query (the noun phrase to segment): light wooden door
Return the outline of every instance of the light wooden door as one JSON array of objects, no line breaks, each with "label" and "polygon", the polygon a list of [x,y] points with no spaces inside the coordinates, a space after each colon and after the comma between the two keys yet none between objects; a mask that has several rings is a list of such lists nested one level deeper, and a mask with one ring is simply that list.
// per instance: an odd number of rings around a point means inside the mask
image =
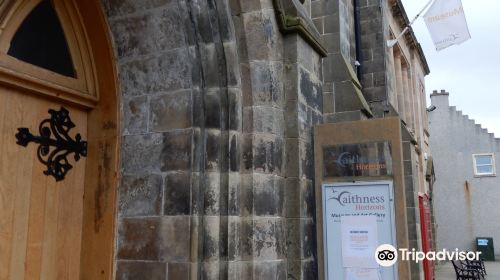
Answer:
[{"label": "light wooden door", "polygon": [[39,161],[37,154],[38,144],[31,142],[25,147],[17,144],[15,135],[20,127],[27,127],[33,135],[39,135],[39,126],[42,121],[50,118],[49,109],[60,110],[62,105],[66,108],[75,127],[68,132],[74,140],[77,132],[81,134],[83,140],[87,140],[87,113],[82,110],[37,96],[6,88],[0,86],[0,280],[35,279],[53,280],[58,279],[79,279],[82,231],[83,200],[85,173],[85,156],[76,161],[71,153],[67,157],[72,167],[66,174],[64,179],[57,182],[55,178],[44,174],[47,167]]}]

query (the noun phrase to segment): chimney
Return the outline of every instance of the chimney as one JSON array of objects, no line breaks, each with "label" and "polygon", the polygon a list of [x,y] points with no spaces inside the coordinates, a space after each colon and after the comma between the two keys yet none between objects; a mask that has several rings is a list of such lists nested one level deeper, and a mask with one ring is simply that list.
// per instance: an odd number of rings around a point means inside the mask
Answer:
[{"label": "chimney", "polygon": [[433,91],[430,96],[431,100],[431,104],[437,107],[438,108],[445,108],[449,107],[449,93],[442,89],[439,93],[437,90],[435,90]]}]

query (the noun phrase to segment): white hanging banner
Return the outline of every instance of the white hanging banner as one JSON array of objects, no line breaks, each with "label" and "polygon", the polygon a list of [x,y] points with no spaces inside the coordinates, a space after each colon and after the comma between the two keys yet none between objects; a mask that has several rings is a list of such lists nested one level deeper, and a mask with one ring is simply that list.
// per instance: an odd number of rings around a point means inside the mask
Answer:
[{"label": "white hanging banner", "polygon": [[461,0],[435,0],[431,7],[427,11],[424,16],[424,19],[435,46],[438,51],[453,45],[457,45],[471,38],[468,28]]}]

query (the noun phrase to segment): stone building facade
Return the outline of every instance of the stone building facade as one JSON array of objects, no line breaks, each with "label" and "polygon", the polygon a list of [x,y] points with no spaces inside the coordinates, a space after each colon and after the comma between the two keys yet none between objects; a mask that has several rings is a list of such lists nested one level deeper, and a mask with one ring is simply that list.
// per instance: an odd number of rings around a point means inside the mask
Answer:
[{"label": "stone building facade", "polygon": [[[122,96],[122,172],[119,195],[116,278],[120,279],[144,273],[151,279],[212,278],[275,279],[317,279],[313,183],[312,128],[319,123],[358,120],[399,114],[409,135],[405,147],[408,151],[406,189],[408,193],[407,216],[409,245],[418,249],[418,207],[412,198],[425,189],[423,154],[428,153],[422,77],[429,72],[421,49],[411,32],[393,50],[386,47],[386,40],[401,31],[408,22],[400,1],[269,1],[199,1],[103,1],[115,45]],[[412,275],[418,276],[418,268],[413,268]]]},{"label": "stone building facade", "polygon": [[[81,59],[85,74],[75,78],[87,77],[90,97],[64,85],[24,86],[23,90],[42,93],[68,107],[73,117],[77,109],[88,113],[88,156],[86,165],[71,164],[86,171],[81,214],[81,252],[73,263],[82,265],[76,273],[87,279],[319,279],[318,260],[324,257],[317,254],[313,129],[318,124],[362,121],[376,118],[399,117],[401,129],[400,139],[404,182],[396,186],[404,195],[398,203],[399,243],[400,247],[421,248],[418,196],[431,193],[432,175],[425,159],[429,156],[424,80],[429,71],[424,55],[411,29],[394,48],[388,48],[386,42],[397,34],[409,23],[400,0],[102,0],[68,1],[9,0],[0,3],[0,21],[4,22],[21,7],[33,7],[44,1],[52,3],[61,20],[73,58]],[[399,279],[421,279],[422,266],[401,262]],[[3,70],[6,44],[0,35],[0,84],[19,87],[18,76],[6,81]],[[42,77],[64,78],[42,71]],[[11,21],[20,24],[21,16]]]},{"label": "stone building facade", "polygon": [[[477,237],[492,237],[494,241],[499,240],[500,227],[498,223],[494,222],[500,218],[497,208],[497,200],[500,196],[497,161],[500,155],[500,139],[465,114],[454,106],[450,106],[448,91],[434,91],[431,95],[431,103],[437,108],[429,113],[430,125],[430,130],[433,136],[430,142],[436,164],[436,179],[434,194],[434,203],[436,220],[437,242],[437,248],[453,250],[457,247],[461,250],[476,251],[475,241]],[[485,166],[490,169],[482,171],[476,167],[481,164],[476,157],[482,155],[492,160],[493,166]],[[495,249],[495,255],[500,255],[500,250],[497,245]]]}]

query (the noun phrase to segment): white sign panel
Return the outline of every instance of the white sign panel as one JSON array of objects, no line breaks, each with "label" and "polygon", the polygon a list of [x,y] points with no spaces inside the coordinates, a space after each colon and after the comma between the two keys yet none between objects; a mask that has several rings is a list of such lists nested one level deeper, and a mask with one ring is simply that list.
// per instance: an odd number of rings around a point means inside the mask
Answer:
[{"label": "white sign panel", "polygon": [[326,280],[393,280],[397,279],[397,265],[390,267],[382,267],[377,264],[375,258],[375,249],[382,244],[391,244],[396,247],[393,194],[392,187],[392,182],[377,182],[322,184],[323,205],[325,268]]}]

